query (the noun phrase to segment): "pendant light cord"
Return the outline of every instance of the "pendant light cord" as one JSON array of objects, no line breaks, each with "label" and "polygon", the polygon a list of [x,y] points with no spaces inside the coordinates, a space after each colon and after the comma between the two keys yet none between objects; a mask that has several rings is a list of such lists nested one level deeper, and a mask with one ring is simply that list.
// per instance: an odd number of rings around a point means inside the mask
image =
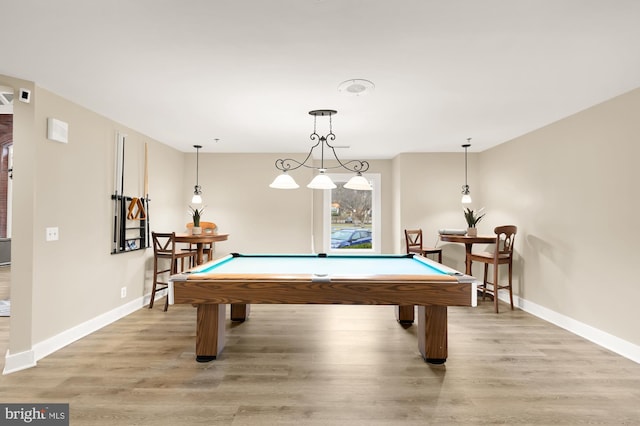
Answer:
[{"label": "pendant light cord", "polygon": [[467,138],[467,144],[463,145],[463,146],[465,150],[465,185],[468,189],[467,175],[467,171],[468,167],[467,162],[467,148],[471,146],[470,142],[471,138]]},{"label": "pendant light cord", "polygon": [[468,186],[467,179],[467,148],[465,145],[465,185]]}]

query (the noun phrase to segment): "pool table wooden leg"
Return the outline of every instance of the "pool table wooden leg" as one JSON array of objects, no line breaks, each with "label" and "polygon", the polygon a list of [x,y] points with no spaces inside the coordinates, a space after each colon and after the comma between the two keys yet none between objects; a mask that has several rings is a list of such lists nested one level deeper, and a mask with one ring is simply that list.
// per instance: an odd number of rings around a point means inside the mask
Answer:
[{"label": "pool table wooden leg", "polygon": [[447,306],[418,306],[418,344],[420,352],[426,362],[434,364],[442,364],[446,361],[448,354],[447,327]]},{"label": "pool table wooden leg", "polygon": [[220,354],[224,347],[225,333],[225,322],[226,304],[198,304],[197,309],[196,342],[196,360],[199,362],[208,362],[215,359]]},{"label": "pool table wooden leg", "polygon": [[397,305],[395,308],[397,321],[401,324],[413,324],[415,317],[414,309],[414,305]]},{"label": "pool table wooden leg", "polygon": [[250,304],[231,304],[230,317],[231,321],[238,322],[243,322],[248,319],[250,311]]}]

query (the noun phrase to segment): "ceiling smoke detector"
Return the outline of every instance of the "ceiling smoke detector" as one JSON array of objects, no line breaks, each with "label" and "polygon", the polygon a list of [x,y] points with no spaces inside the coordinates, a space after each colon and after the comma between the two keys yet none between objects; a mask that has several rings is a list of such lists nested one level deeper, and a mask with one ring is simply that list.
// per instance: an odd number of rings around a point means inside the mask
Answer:
[{"label": "ceiling smoke detector", "polygon": [[353,96],[358,96],[365,95],[371,92],[375,89],[375,84],[369,80],[363,79],[349,79],[339,84],[338,88],[338,92]]}]

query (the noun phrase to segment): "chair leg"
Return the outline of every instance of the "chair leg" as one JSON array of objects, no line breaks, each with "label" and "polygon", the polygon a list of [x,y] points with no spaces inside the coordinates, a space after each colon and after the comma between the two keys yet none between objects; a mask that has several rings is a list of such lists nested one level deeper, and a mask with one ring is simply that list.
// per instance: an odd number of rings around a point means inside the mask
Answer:
[{"label": "chair leg", "polygon": [[494,265],[494,278],[493,276],[494,282],[493,286],[494,292],[494,303],[495,313],[498,313],[499,308],[498,307],[498,292],[499,287],[498,282],[499,282],[498,275],[498,268],[499,264],[496,262]]},{"label": "chair leg", "polygon": [[[175,260],[171,262],[170,268],[169,275],[173,275],[177,273],[178,269],[178,259],[175,259]],[[166,312],[168,310],[169,302],[168,304],[169,294],[169,290],[167,285],[167,293],[163,310]],[[184,262],[184,257],[183,259],[182,257],[181,262]],[[184,270],[183,266],[181,270]],[[183,263],[181,264],[184,265]]]},{"label": "chair leg", "polygon": [[485,300],[487,286],[488,278],[487,279],[488,271],[488,265],[486,262],[484,265],[484,272],[483,287],[482,300]]},{"label": "chair leg", "polygon": [[169,303],[168,304],[169,297],[169,293],[168,295],[169,288],[167,288],[167,294],[165,300],[164,311],[165,313],[168,309]]},{"label": "chair leg", "polygon": [[511,310],[515,309],[514,308],[513,300],[512,283],[512,262],[509,262],[508,266],[508,270],[509,290],[509,294],[510,298]]},{"label": "chair leg", "polygon": [[442,264],[442,251],[439,251],[438,254],[438,262]]},{"label": "chair leg", "polygon": [[154,301],[156,292],[158,275],[158,259],[154,257],[154,272],[152,289],[150,301],[149,305],[149,309],[153,308]]}]

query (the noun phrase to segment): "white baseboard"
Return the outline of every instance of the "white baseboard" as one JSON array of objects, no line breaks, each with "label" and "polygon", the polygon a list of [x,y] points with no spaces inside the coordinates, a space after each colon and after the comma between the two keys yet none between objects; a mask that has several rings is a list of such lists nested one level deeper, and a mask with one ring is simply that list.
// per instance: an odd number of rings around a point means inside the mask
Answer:
[{"label": "white baseboard", "polygon": [[[59,334],[36,344],[30,350],[14,354],[6,353],[4,370],[2,374],[8,374],[36,366],[37,361],[62,348],[108,325],[136,311],[149,303],[150,296],[148,295],[136,299],[70,329],[66,330]],[[163,296],[162,292],[157,293],[156,299]]]},{"label": "white baseboard", "polygon": [[14,354],[10,354],[8,349],[5,358],[5,365],[3,371],[3,375],[12,373],[36,366],[36,362],[33,350],[26,351]]},{"label": "white baseboard", "polygon": [[[640,346],[636,345],[593,327],[571,318],[563,315],[537,304],[518,297],[514,294],[514,305],[527,312],[546,321],[573,333],[622,356],[640,364]],[[499,299],[509,304],[508,294],[501,293]]]}]

